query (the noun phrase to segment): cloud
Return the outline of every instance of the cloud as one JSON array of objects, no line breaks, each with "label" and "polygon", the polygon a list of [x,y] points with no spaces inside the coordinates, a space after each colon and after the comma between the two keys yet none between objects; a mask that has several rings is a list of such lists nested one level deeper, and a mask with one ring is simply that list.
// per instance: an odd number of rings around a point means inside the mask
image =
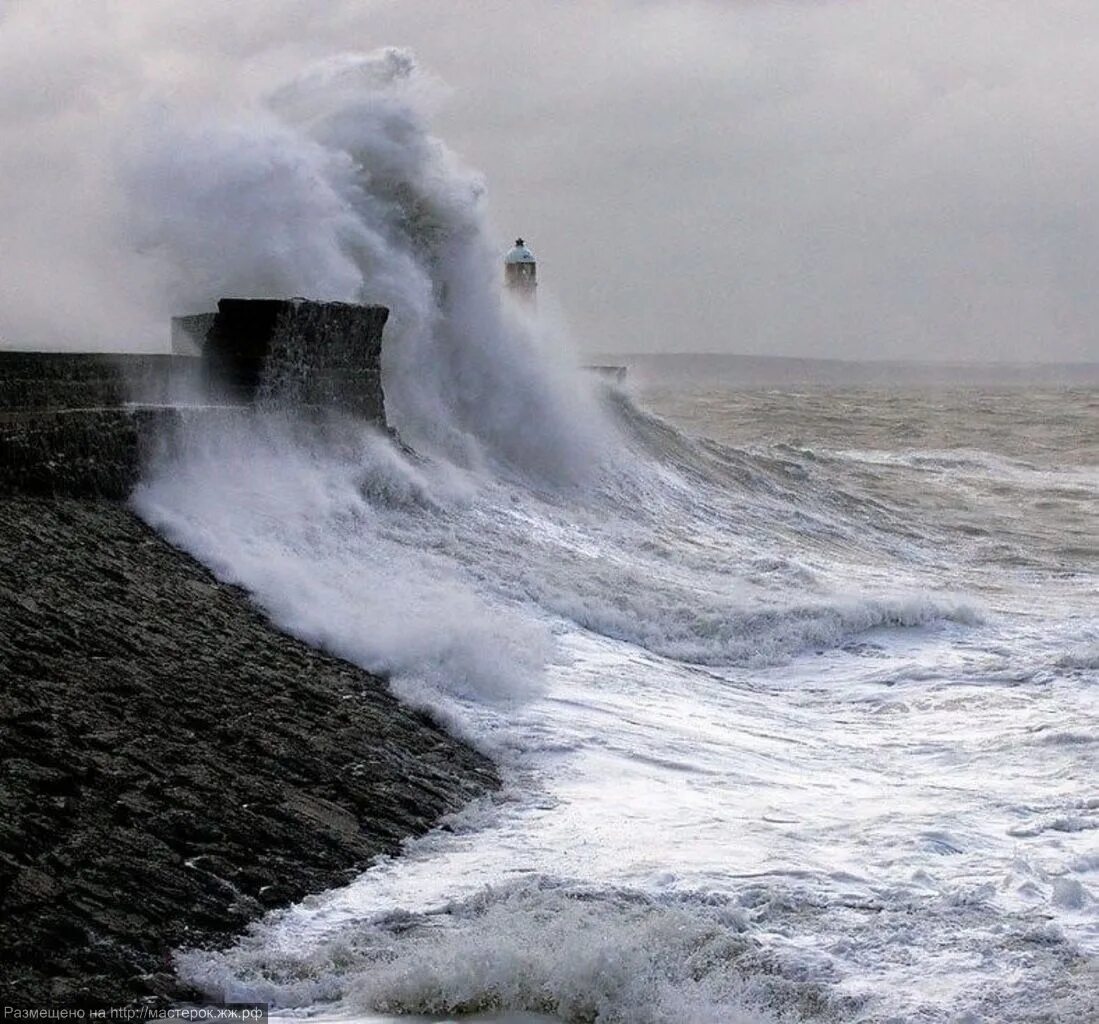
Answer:
[{"label": "cloud", "polygon": [[517,4],[494,0],[474,4],[323,2],[55,3],[8,3],[0,36],[0,173],[0,338],[33,341],[124,339],[125,344],[146,344],[167,307],[124,225],[127,198],[117,185],[117,140],[140,125],[134,111],[163,103],[201,113],[243,104],[306,61],[342,50],[406,44],[454,90],[436,119],[439,133],[485,175],[501,244],[523,232],[538,253],[545,293],[563,307],[588,350],[710,350],[857,357],[1098,359],[1099,203],[1090,184],[1099,153],[1099,126],[1089,114],[1099,83],[1099,8],[1077,0],[993,2],[612,2]]},{"label": "cloud", "polygon": [[[543,261],[543,271],[593,347],[774,352],[821,355],[962,358],[1099,358],[1094,294],[1099,216],[1088,181],[1099,149],[1099,130],[1086,111],[1096,82],[1099,12],[1083,4],[899,3],[597,5],[582,14],[565,4],[523,28],[498,10],[497,36],[515,43],[498,58],[496,76],[471,75],[462,61],[418,44],[466,102],[451,138],[488,172],[498,220],[520,225]],[[469,64],[491,61],[487,43],[477,42]],[[574,47],[566,57],[556,51],[563,37]]]},{"label": "cloud", "polygon": [[[254,105],[255,97],[332,41],[301,36],[306,14],[302,4],[242,1],[231,5],[202,0],[183,5],[154,2],[138,5],[112,0],[84,0],[78,5],[56,0],[9,2],[0,13],[0,179],[0,342],[8,345],[118,350],[166,347],[168,319],[179,293],[151,252],[144,197],[129,165],[136,154],[154,148],[182,174],[203,155],[178,150],[183,133],[171,130],[184,119],[228,119]],[[311,4],[317,25],[324,24],[324,3]],[[165,204],[165,223],[172,222],[174,210]]]}]

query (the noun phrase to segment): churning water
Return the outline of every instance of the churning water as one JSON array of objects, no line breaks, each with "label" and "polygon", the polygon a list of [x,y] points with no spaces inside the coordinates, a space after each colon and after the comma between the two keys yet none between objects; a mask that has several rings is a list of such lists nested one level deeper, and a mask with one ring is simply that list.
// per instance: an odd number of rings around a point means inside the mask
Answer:
[{"label": "churning water", "polygon": [[[193,437],[187,450],[154,470],[134,498],[141,514],[225,579],[243,584],[281,627],[389,678],[402,698],[423,705],[502,763],[506,787],[345,887],[268,917],[230,950],[181,954],[181,975],[213,995],[266,1000],[285,1011],[376,1020],[398,1015],[545,1015],[554,1020],[616,1022],[1006,1022],[1099,1020],[1099,393],[1067,388],[854,390],[785,384],[749,390],[679,381],[630,396],[607,390],[544,355],[553,346],[500,304],[475,194],[416,120],[407,58],[393,52],[328,66],[272,100],[276,146],[302,149],[296,163],[332,190],[328,221],[304,224],[311,252],[324,250],[340,284],[312,294],[386,302],[395,308],[385,387],[407,448],[359,423],[306,432],[282,414]],[[293,295],[293,267],[279,267],[278,285]]]},{"label": "churning water", "polygon": [[621,467],[583,490],[460,472],[450,464],[408,457],[365,430],[339,452],[292,442],[279,426],[193,453],[143,490],[138,505],[153,522],[224,575],[247,586],[281,625],[370,668],[391,671],[398,692],[433,709],[506,765],[507,789],[345,888],[271,917],[230,951],[182,956],[183,975],[210,991],[356,1015],[507,1010],[599,1021],[1077,1021],[1099,1012],[1099,796],[1095,772],[1099,750],[1099,397],[1092,391],[740,391],[682,386],[645,395],[660,420],[618,395],[606,398],[622,439]]}]

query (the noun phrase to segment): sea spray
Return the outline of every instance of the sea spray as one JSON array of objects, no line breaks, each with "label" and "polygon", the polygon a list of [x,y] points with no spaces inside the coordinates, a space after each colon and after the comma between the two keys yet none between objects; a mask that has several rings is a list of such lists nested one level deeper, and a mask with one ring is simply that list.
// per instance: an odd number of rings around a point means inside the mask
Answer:
[{"label": "sea spray", "polygon": [[[443,554],[448,518],[470,504],[477,487],[467,470],[410,457],[377,429],[342,416],[330,424],[307,423],[277,412],[190,425],[186,444],[177,445],[172,457],[157,464],[133,496],[135,507],[149,522],[210,566],[221,579],[246,586],[281,627],[371,670],[388,672],[407,698],[424,705],[428,686],[435,711],[446,717],[452,699],[494,704],[537,692],[550,647],[546,629],[497,605],[489,606],[452,571]],[[419,536],[420,544],[403,543],[407,529]]]},{"label": "sea spray", "polygon": [[498,255],[485,227],[484,186],[426,127],[433,85],[407,51],[390,48],[363,55],[344,55],[313,66],[257,103],[199,116],[157,117],[132,145],[129,175],[137,231],[182,309],[209,307],[220,294],[280,295],[379,303],[390,308],[383,355],[388,420],[411,444],[469,466],[491,466],[556,485],[581,483],[601,474],[612,454],[609,425],[562,337],[508,305],[499,285]]},{"label": "sea spray", "polygon": [[[579,627],[635,643],[658,655],[709,664],[753,665],[780,662],[813,647],[836,647],[868,629],[973,618],[957,600],[929,595],[891,570],[866,594],[835,585],[811,565],[791,562],[785,550],[800,534],[819,531],[863,544],[864,529],[800,498],[807,476],[749,457],[741,474],[727,471],[734,457],[711,451],[637,411],[624,395],[606,396],[578,371],[545,325],[506,303],[484,220],[484,186],[426,127],[434,86],[406,50],[389,49],[328,59],[253,101],[184,118],[164,116],[134,143],[131,165],[135,220],[146,225],[151,251],[188,303],[210,302],[216,283],[247,293],[270,291],[381,303],[391,309],[383,343],[386,418],[416,455],[353,423],[319,443],[290,428],[295,412],[258,419],[230,436],[200,438],[177,464],[158,465],[134,498],[140,513],[223,575],[249,588],[279,624],[373,670],[388,672],[405,696],[433,707],[485,743],[499,728],[480,716],[479,705],[536,694],[554,657],[553,633]],[[795,597],[784,588],[792,574],[809,587]]]},{"label": "sea spray", "polygon": [[782,965],[771,959],[750,934],[750,915],[730,901],[707,900],[690,895],[667,900],[536,879],[488,889],[468,900],[429,914],[395,913],[360,922],[334,940],[275,952],[272,937],[263,926],[230,957],[200,951],[179,958],[183,976],[208,991],[224,990],[235,999],[264,1001],[285,1009],[339,1000],[349,1014],[377,1011],[394,1014],[467,1015],[505,1010],[550,1014],[552,1020],[614,1024],[777,1024],[798,1019],[791,1011],[804,1006],[831,1006],[825,991],[782,977]]}]

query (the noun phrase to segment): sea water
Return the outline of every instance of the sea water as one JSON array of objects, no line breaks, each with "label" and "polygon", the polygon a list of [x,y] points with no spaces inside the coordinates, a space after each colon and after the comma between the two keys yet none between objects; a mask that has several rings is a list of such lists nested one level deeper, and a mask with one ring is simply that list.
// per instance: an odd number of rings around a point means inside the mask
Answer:
[{"label": "sea water", "polygon": [[621,465],[590,485],[549,488],[516,478],[457,476],[453,466],[406,462],[369,432],[343,453],[295,448],[276,429],[206,453],[201,447],[139,493],[139,509],[170,536],[253,593],[280,624],[370,668],[387,668],[400,695],[426,706],[501,762],[506,786],[345,887],[270,916],[230,950],[180,955],[182,977],[213,995],[265,1000],[287,1011],[347,1015],[531,1012],[571,1021],[955,1021],[1090,1020],[1099,1012],[1099,393],[1085,389],[742,388],[684,382],[604,397],[622,443]]}]

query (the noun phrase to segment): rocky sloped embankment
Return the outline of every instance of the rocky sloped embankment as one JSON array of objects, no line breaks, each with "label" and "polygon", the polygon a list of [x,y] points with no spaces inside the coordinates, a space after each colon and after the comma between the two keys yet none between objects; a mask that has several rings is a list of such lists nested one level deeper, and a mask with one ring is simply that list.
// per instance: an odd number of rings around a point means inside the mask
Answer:
[{"label": "rocky sloped embankment", "polygon": [[176,946],[223,942],[264,910],[348,880],[377,854],[395,852],[402,838],[417,834],[497,782],[491,764],[423,716],[398,704],[380,680],[274,630],[239,590],[217,583],[208,571],[155,534],[123,505],[105,500],[12,495],[0,498],[0,1003],[80,998],[116,1002],[174,992],[169,953]]}]

